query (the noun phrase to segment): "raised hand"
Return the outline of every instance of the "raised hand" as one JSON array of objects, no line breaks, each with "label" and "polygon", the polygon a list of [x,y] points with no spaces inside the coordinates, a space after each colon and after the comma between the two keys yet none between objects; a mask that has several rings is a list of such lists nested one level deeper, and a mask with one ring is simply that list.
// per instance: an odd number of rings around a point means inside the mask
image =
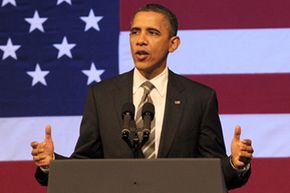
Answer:
[{"label": "raised hand", "polygon": [[43,142],[40,142],[34,141],[31,143],[32,151],[31,153],[33,157],[33,159],[36,165],[42,167],[48,167],[50,163],[53,159],[54,152],[54,148],[53,141],[51,135],[51,126],[49,125],[47,125],[45,129],[45,138]]},{"label": "raised hand", "polygon": [[235,128],[234,135],[231,145],[231,156],[232,162],[235,167],[239,169],[243,169],[246,165],[250,163],[251,159],[252,159],[254,150],[253,151],[252,143],[250,139],[245,139],[241,140],[240,138],[241,132],[241,128],[238,124]]}]

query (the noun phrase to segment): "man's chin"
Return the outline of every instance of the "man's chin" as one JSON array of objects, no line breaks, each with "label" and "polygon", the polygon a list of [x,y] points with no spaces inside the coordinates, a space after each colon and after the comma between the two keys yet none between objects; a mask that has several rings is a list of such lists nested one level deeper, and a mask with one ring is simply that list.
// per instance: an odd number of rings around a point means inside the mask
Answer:
[{"label": "man's chin", "polygon": [[146,69],[149,70],[148,66],[150,65],[146,62],[144,61],[135,61],[135,67],[140,71],[146,71]]}]

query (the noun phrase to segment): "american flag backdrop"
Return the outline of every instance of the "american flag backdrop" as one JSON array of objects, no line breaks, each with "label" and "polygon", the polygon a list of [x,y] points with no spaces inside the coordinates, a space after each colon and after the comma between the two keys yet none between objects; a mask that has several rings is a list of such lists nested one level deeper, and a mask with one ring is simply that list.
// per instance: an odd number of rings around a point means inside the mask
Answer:
[{"label": "american flag backdrop", "polygon": [[[30,142],[34,140],[43,140],[45,124],[52,124],[55,152],[67,155],[71,154],[76,142],[88,85],[90,85],[134,68],[129,49],[129,27],[133,12],[142,5],[153,1],[140,0],[53,0],[49,1],[35,0],[1,0],[0,5],[0,183],[0,193],[26,193],[46,192],[33,179],[33,165],[30,153]],[[251,138],[255,149],[252,176],[247,186],[231,192],[248,192],[279,193],[290,192],[290,187],[285,179],[290,179],[290,65],[290,1],[284,0],[235,0],[183,0],[179,1],[167,0],[154,1],[167,6],[175,12],[180,22],[178,35],[181,39],[181,47],[169,57],[168,65],[170,69],[191,79],[196,80],[212,87],[217,91],[220,113],[228,154],[235,124],[241,124],[243,138]]]}]

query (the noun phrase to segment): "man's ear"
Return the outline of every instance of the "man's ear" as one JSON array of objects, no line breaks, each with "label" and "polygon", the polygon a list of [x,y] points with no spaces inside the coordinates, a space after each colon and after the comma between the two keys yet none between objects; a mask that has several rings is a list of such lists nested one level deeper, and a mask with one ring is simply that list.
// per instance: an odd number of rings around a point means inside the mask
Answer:
[{"label": "man's ear", "polygon": [[179,47],[180,43],[180,38],[178,36],[174,36],[170,38],[170,43],[169,50],[168,50],[171,54],[173,52]]}]

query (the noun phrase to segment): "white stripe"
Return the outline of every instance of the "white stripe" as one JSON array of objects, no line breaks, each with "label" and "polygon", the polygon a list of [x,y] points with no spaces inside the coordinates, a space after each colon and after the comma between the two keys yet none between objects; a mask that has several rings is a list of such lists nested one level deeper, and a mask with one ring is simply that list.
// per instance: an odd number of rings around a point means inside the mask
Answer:
[{"label": "white stripe", "polygon": [[242,129],[242,133],[241,138],[249,138],[252,140],[254,149],[255,149],[254,156],[257,157],[290,157],[289,138],[290,140],[290,114],[246,114],[242,115],[220,115],[223,127],[225,141],[227,148],[228,156],[230,153],[230,144],[233,136],[234,130],[235,125],[239,124]]},{"label": "white stripe", "polygon": [[[258,29],[236,30],[182,30],[178,32],[181,39],[181,44],[177,51],[169,56],[169,60],[168,62],[170,69],[180,74],[222,74],[229,73],[233,74],[248,73],[290,73],[290,51],[290,31],[289,27],[284,29]],[[120,32],[119,59],[120,73],[125,72],[133,68],[133,64],[129,46],[129,32]]]},{"label": "white stripe", "polygon": [[[31,153],[30,142],[36,140],[41,142],[44,138],[44,128],[47,123],[51,124],[53,129],[52,133],[55,147],[55,151],[68,156],[72,153],[79,134],[79,127],[81,119],[81,116],[71,116],[69,117],[41,117],[19,118],[0,118],[0,160],[31,160],[30,151]],[[242,115],[220,115],[224,131],[225,141],[228,153],[229,154],[231,140],[233,135],[234,127],[236,124],[240,124],[242,128],[242,138],[251,138],[255,149],[254,157],[289,157],[290,155],[289,141],[290,137],[290,114],[248,114]]]},{"label": "white stripe", "polygon": [[30,143],[33,141],[43,141],[45,133],[45,126],[49,123],[52,127],[52,135],[54,143],[55,148],[55,152],[68,156],[73,152],[79,133],[79,127],[81,119],[81,116],[68,116],[64,117],[39,117],[17,118],[0,118],[0,160],[32,160]]},{"label": "white stripe", "polygon": [[155,155],[155,152],[152,152],[148,157],[147,159],[151,159],[153,157],[154,159]]},{"label": "white stripe", "polygon": [[145,152],[151,147],[154,142],[155,144],[155,141],[153,139],[149,144],[143,145],[146,147],[143,148],[143,152]]}]

